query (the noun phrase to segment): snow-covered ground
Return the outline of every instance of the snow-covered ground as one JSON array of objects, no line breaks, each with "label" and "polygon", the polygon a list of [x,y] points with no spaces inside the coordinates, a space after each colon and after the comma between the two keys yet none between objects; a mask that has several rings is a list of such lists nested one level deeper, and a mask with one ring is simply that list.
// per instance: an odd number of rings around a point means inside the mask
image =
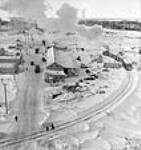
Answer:
[{"label": "snow-covered ground", "polygon": [[[136,150],[134,149],[140,150],[141,148],[141,140],[140,136],[141,132],[141,121],[140,123],[141,115],[140,109],[141,107],[141,92],[140,81],[139,80],[138,85],[133,93],[126,99],[124,103],[120,105],[120,106],[110,113],[105,117],[96,122],[92,120],[86,123],[79,124],[66,130],[66,135],[59,138],[53,141],[52,141],[45,145],[39,144],[43,149],[44,150],[45,147],[49,149],[62,150],[118,150],[125,150],[123,149],[132,150]],[[120,51],[122,49],[127,49],[127,45],[129,49],[130,49],[135,46],[138,51],[140,45],[141,47],[139,38],[128,38],[132,35],[126,33],[125,37],[123,32],[118,32],[111,36],[105,36],[104,44],[109,45],[110,48],[112,52],[116,53]],[[64,117],[65,119],[69,116],[70,112],[66,111],[65,115],[63,110],[59,110],[57,116],[59,119],[62,113],[62,118]],[[110,79],[110,81],[105,81],[113,84],[110,84],[110,87],[114,89],[117,80],[115,80]],[[127,58],[131,57],[130,60],[134,60],[138,62],[137,58],[141,56],[132,55],[131,53],[131,56],[127,55]],[[119,74],[120,70],[114,71],[116,70],[112,71],[116,74],[116,78],[120,78]],[[100,84],[100,80],[96,85]],[[140,80],[141,79],[141,75],[139,75]],[[55,117],[57,113],[53,115]],[[43,141],[46,142],[45,138]],[[109,78],[112,76],[108,77]],[[115,85],[113,82],[114,81]],[[135,36],[136,37],[136,33]]]},{"label": "snow-covered ground", "polygon": [[[65,121],[77,116],[79,114],[102,102],[103,101],[109,96],[117,90],[122,83],[125,77],[125,73],[124,69],[109,69],[109,72],[106,72],[102,71],[103,67],[103,64],[98,64],[94,62],[95,63],[91,63],[90,67],[91,73],[96,75],[97,77],[98,75],[98,79],[92,80],[85,80],[84,79],[89,76],[86,74],[84,77],[69,80],[67,80],[67,83],[71,83],[76,84],[74,83],[78,82],[81,78],[83,81],[78,84],[81,86],[80,91],[76,92],[68,92],[62,89],[62,86],[56,87],[46,87],[43,92],[42,97],[42,103],[43,109],[44,109],[48,112],[49,112],[50,116],[47,116],[48,121],[52,122],[56,122]],[[86,55],[95,55],[95,51],[90,50],[87,52],[86,50]],[[53,94],[54,96],[56,94],[61,94],[56,98],[52,98]],[[90,57],[89,56],[89,61],[91,61]],[[88,60],[87,63],[84,64],[89,64]],[[82,59],[86,59],[84,58],[82,57]]]},{"label": "snow-covered ground", "polygon": [[[102,65],[95,63],[90,63],[92,58],[99,55],[105,48],[107,46],[109,47],[110,51],[116,54],[123,50],[138,51],[141,46],[140,43],[140,34],[124,32],[120,31],[112,32],[108,30],[109,33],[103,33],[102,37],[98,39],[92,41],[78,35],[74,38],[68,39],[61,34],[59,34],[60,39],[56,37],[56,41],[64,45],[70,43],[70,49],[85,47],[85,52],[80,54],[84,63],[89,65],[94,74],[98,75],[98,79],[94,80],[86,81],[80,83],[83,88],[84,92],[76,92],[75,94],[72,92],[68,93],[64,91],[64,95],[59,97],[55,99],[50,98],[52,93],[54,93],[62,91],[62,87],[55,88],[49,87],[44,88],[41,99],[42,101],[41,115],[40,123],[47,120],[52,122],[65,121],[71,119],[75,117],[82,112],[87,110],[91,107],[104,100],[112,93],[118,89],[124,79],[125,75],[125,71],[123,68],[119,69],[109,69],[109,72],[102,72]],[[93,121],[93,120],[76,125],[65,130],[65,135],[51,142],[47,142],[46,139],[40,140],[36,143],[32,143],[31,148],[36,146],[36,150],[52,150],[96,150],[123,150],[127,145],[129,146],[131,142],[131,139],[136,139],[135,141],[139,143],[138,139],[140,139],[141,130],[140,125],[141,114],[140,110],[141,106],[140,81],[135,91],[125,102],[112,112],[105,117],[96,122]],[[10,80],[8,89],[9,93],[9,101],[15,100],[14,99],[16,91],[16,86],[14,82]],[[1,37],[0,42],[5,45],[9,42],[14,43],[18,36],[15,35],[9,36],[5,35]],[[138,62],[139,55],[129,54],[125,52],[124,58],[132,62],[134,60]],[[70,79],[66,82],[68,83],[73,81],[75,83],[78,79]],[[50,39],[46,39],[49,41],[54,40],[54,36],[50,34]],[[104,61],[106,61],[114,62],[108,58],[104,57]],[[83,74],[79,80],[85,78],[88,74]],[[43,37],[40,39],[37,35],[36,40],[39,41],[44,38]],[[1,93],[3,93],[3,85],[0,86]],[[0,94],[1,97],[0,100],[3,100],[4,95]],[[77,45],[72,46],[75,41]],[[24,36],[20,37],[24,40]],[[102,94],[99,93],[102,91]],[[87,89],[85,92],[85,88]]]}]

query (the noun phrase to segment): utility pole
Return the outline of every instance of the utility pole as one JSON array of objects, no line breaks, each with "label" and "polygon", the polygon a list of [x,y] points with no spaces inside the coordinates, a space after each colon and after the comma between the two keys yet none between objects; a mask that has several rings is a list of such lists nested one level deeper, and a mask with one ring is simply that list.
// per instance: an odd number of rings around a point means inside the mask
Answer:
[{"label": "utility pole", "polygon": [[8,114],[8,105],[7,92],[7,83],[3,80],[5,79],[1,79],[2,85],[3,83],[5,97],[5,113]]},{"label": "utility pole", "polygon": [[7,84],[3,84],[4,86],[5,99],[5,104],[6,114],[8,114],[8,106],[7,93]]},{"label": "utility pole", "polygon": [[28,56],[30,53],[30,32],[28,28],[28,36],[27,34],[28,38],[27,36],[28,40]]}]

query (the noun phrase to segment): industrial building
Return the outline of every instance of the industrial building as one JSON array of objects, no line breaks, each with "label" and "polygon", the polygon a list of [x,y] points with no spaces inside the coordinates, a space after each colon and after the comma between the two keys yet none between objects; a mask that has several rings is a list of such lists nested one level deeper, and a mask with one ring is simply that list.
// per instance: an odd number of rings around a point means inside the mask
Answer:
[{"label": "industrial building", "polygon": [[47,69],[45,74],[45,78],[47,82],[53,82],[64,81],[65,78],[68,77],[78,76],[79,74],[79,70],[80,66],[77,61],[73,56],[73,53],[69,51],[66,48],[66,52],[63,48],[63,51],[60,47],[60,50],[57,46],[57,49],[54,45],[53,47],[49,48],[47,54]]}]

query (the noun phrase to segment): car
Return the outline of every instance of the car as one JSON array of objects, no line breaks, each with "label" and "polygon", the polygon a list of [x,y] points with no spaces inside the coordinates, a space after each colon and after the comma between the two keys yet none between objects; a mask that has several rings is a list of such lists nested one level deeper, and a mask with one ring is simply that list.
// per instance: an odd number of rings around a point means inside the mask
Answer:
[{"label": "car", "polygon": [[79,55],[76,59],[76,60],[81,61],[81,57]]},{"label": "car", "polygon": [[81,83],[83,83],[83,80],[81,79],[78,81]]},{"label": "car", "polygon": [[100,94],[104,94],[107,93],[103,90],[97,92]]},{"label": "car", "polygon": [[102,54],[105,56],[109,56],[110,53],[107,49],[105,52],[104,50]]},{"label": "car", "polygon": [[81,68],[85,68],[84,69],[89,67],[87,66],[86,65],[82,63],[81,66]]},{"label": "car", "polygon": [[44,57],[42,57],[42,62],[46,62],[46,58]]},{"label": "car", "polygon": [[35,54],[38,54],[40,50],[41,49],[37,48],[35,50]]},{"label": "car", "polygon": [[35,73],[40,73],[41,71],[40,65],[35,65],[35,71],[34,69]]},{"label": "car", "polygon": [[30,64],[32,67],[34,65],[34,61],[31,61]]},{"label": "car", "polygon": [[42,45],[46,46],[46,41],[44,40],[42,40]]},{"label": "car", "polygon": [[92,76],[84,78],[85,81],[90,80],[95,80],[96,78]]},{"label": "car", "polygon": [[16,56],[20,56],[20,53],[18,52],[17,51]]},{"label": "car", "polygon": [[90,74],[92,72],[88,69],[87,69],[84,71],[88,74]]}]

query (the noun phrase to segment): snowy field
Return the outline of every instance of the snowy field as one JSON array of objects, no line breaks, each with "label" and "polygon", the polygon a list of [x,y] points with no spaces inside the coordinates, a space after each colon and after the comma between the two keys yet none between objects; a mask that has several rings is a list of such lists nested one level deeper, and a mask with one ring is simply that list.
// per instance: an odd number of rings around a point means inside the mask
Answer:
[{"label": "snowy field", "polygon": [[[140,136],[141,129],[140,128],[140,109],[141,105],[140,100],[140,88],[141,90],[140,83],[135,91],[125,102],[112,112],[108,114],[108,116],[103,118],[97,122],[93,122],[93,120],[88,121],[69,128],[65,130],[65,134],[59,138],[53,141],[47,143],[46,139],[40,140],[36,143],[31,144],[31,148],[37,145],[37,150],[53,149],[54,150],[95,150],[122,150],[128,145],[129,147],[132,138],[137,140]],[[89,90],[81,94],[76,92],[75,95],[70,93],[65,97],[72,99],[69,103],[68,99],[60,101],[63,97],[59,98],[55,100],[50,99],[45,100],[45,94],[42,99],[46,104],[42,103],[41,113],[39,121],[41,122],[46,120],[56,122],[68,120],[78,116],[77,115],[93,106],[102,101],[112,93],[116,91],[121,84],[124,79],[125,75],[125,71],[123,68],[119,70],[112,69],[108,72],[102,72],[102,67],[98,65],[94,63],[90,65],[95,72],[95,73],[100,72],[99,79],[92,81],[86,85]],[[77,41],[78,47],[83,47],[86,49],[85,54],[81,54],[83,60],[86,64],[90,64],[90,55],[96,55],[101,54],[102,51],[105,50],[105,45],[109,47],[110,51],[116,54],[120,51],[125,50],[134,51],[134,50],[138,51],[141,46],[140,43],[140,36],[138,35],[126,32],[117,32],[109,31],[108,35],[104,30],[100,37],[95,39],[89,40],[77,34]],[[9,86],[10,101],[13,101],[15,96],[16,90],[16,82],[15,84],[12,79],[8,82]],[[63,46],[68,42],[74,43],[74,38],[71,39],[73,40],[69,40],[63,35],[59,33],[57,41],[66,41],[61,43]],[[127,54],[123,57],[128,58],[130,61],[139,59],[138,55]],[[7,37],[9,42],[13,44],[17,37],[13,36],[13,38]],[[43,92],[48,92],[49,90],[55,92],[55,90],[51,87],[46,87]],[[10,120],[10,125],[5,126],[6,130],[12,125],[12,119],[8,119]],[[104,90],[106,92],[103,94],[98,94],[98,91]],[[7,45],[7,40],[4,39],[3,44]],[[40,42],[40,38],[37,35],[36,40]],[[104,58],[105,61],[111,61],[110,59]],[[3,87],[4,86],[0,85],[1,91],[3,91]],[[71,50],[76,48],[74,45],[74,47],[70,46]],[[5,95],[1,95],[1,99],[2,101]],[[68,80],[68,82],[72,82],[72,80]],[[48,41],[52,41],[49,38]],[[13,94],[10,94],[11,90]],[[4,127],[2,124],[2,130]],[[82,78],[86,76],[84,75]],[[76,79],[73,81],[77,81]],[[82,84],[85,85],[85,83]]]},{"label": "snowy field", "polygon": [[[48,149],[63,150],[65,149],[70,150],[122,150],[126,149],[131,150],[136,150],[134,149],[141,150],[141,140],[140,136],[141,132],[141,121],[140,123],[141,115],[140,109],[141,107],[141,94],[140,80],[141,76],[139,72],[139,80],[138,85],[135,90],[125,101],[125,102],[113,111],[111,112],[105,117],[96,122],[92,120],[85,123],[80,124],[70,128],[65,131],[66,135],[48,143],[44,140],[38,144],[38,149],[45,149],[46,146]],[[106,35],[103,42],[110,47],[110,50],[116,53],[123,49],[127,49],[132,51],[133,46],[137,51],[141,47],[140,42],[140,34],[129,32],[120,32],[116,31],[113,35]],[[65,110],[61,110],[56,113],[55,112],[51,115],[53,119],[55,117],[59,119],[63,118],[67,119],[70,114],[77,115],[74,111],[68,111],[64,114]],[[136,60],[141,56],[134,55],[130,55],[132,56],[126,55],[132,60]],[[96,99],[100,99],[97,96]],[[119,78],[118,74],[116,77]],[[116,84],[116,83],[112,85],[114,86]],[[62,114],[63,116],[59,115]],[[113,80],[110,81],[113,82]],[[105,97],[100,97],[103,98]]]}]

